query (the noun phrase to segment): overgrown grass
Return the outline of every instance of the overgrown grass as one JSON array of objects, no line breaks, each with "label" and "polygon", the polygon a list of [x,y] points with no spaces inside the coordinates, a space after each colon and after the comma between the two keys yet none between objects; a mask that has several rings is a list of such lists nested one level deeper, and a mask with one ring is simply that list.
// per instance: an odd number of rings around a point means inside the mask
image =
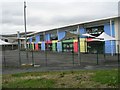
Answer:
[{"label": "overgrown grass", "polygon": [[95,70],[89,71],[85,70],[73,71],[63,71],[55,72],[57,71],[45,72],[31,72],[21,73],[17,74],[3,75],[3,82],[2,84],[3,88],[95,88],[105,88],[114,87],[118,87],[118,71],[117,69],[114,69],[110,70]]}]

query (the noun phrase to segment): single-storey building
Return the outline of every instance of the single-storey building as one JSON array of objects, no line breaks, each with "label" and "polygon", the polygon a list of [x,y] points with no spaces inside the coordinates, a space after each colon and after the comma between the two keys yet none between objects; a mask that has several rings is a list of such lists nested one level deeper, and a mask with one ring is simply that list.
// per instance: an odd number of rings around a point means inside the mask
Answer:
[{"label": "single-storey building", "polygon": [[[117,45],[120,45],[120,17],[116,16],[114,17],[112,17],[95,20],[90,21],[82,22],[75,24],[61,27],[52,29],[50,30],[43,31],[37,32],[27,35],[29,38],[27,42],[28,47],[29,49],[38,50],[47,50],[59,52],[64,52],[73,51],[77,53],[79,51],[83,53],[94,53],[98,49],[99,53],[117,53],[118,50]],[[97,37],[103,33],[103,32],[109,36],[110,36],[113,38],[115,38],[115,40],[108,40],[104,41],[94,40],[95,37]],[[79,44],[78,45],[78,40],[80,40]],[[80,37],[78,38],[80,39],[76,38],[77,37]],[[75,38],[75,34],[76,36]]]}]

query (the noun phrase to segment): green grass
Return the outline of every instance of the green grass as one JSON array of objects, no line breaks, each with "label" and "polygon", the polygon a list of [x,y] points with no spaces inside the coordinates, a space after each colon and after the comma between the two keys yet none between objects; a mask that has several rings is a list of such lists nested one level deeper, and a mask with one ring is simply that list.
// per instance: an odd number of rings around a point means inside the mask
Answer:
[{"label": "green grass", "polygon": [[3,75],[2,86],[4,88],[101,88],[118,87],[118,71],[117,69],[114,69],[110,70],[87,70],[71,71],[59,71],[43,72],[30,72],[15,74]]},{"label": "green grass", "polygon": [[[116,86],[118,83],[118,71],[116,70],[108,70],[104,71],[106,70],[102,70],[100,71],[96,71],[94,77],[93,75],[92,80],[97,81],[95,82],[100,82],[102,84],[106,84],[110,86]],[[120,84],[120,81],[119,82]]]},{"label": "green grass", "polygon": [[48,88],[53,87],[53,86],[55,82],[52,80],[43,78],[41,79],[31,79],[19,80],[8,83],[7,82],[4,86],[3,84],[3,88],[46,88],[44,87]]}]

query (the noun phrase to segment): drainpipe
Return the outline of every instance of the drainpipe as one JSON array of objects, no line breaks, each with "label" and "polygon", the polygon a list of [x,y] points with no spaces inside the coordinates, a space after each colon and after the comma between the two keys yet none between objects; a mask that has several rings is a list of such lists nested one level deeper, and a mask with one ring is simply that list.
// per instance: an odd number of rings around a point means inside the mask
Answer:
[{"label": "drainpipe", "polygon": [[[112,33],[113,35],[112,30],[112,20],[110,18],[110,33],[112,38]],[[112,44],[112,40],[111,42],[111,54],[113,57],[113,53]]]}]

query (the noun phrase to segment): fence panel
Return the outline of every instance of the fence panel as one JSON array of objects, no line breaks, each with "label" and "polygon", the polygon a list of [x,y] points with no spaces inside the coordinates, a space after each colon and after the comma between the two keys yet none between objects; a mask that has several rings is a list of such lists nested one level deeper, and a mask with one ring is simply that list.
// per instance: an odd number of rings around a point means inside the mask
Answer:
[{"label": "fence panel", "polygon": [[26,51],[20,51],[20,54],[18,50],[4,50],[3,48],[2,53],[2,62],[3,66],[7,66],[16,67],[20,66],[20,64],[31,64],[40,65],[41,67],[48,66],[53,67],[57,67],[78,66],[80,64],[81,66],[92,65],[103,65],[118,64],[118,62],[120,58],[119,56],[120,56],[119,48],[120,46],[115,48],[118,48],[115,50],[117,50],[116,52],[112,54],[113,53],[105,53],[105,51],[101,53],[100,53],[99,49],[91,53],[87,52],[81,52],[80,54],[80,58],[78,58],[78,53],[70,52],[72,51],[61,52],[45,51],[28,51],[28,60],[27,58]]},{"label": "fence panel", "polygon": [[19,66],[19,55],[18,50],[6,50],[2,51],[2,60],[3,66],[17,67]]},{"label": "fence panel", "polygon": [[[34,63],[34,65],[46,66],[46,60],[45,62],[46,58],[45,51],[33,51],[33,56],[32,60]],[[32,53],[32,52],[31,51],[31,53]]]},{"label": "fence panel", "polygon": [[64,67],[65,66],[72,66],[73,65],[73,61],[72,54],[71,52],[58,52],[46,51],[46,60],[47,58],[46,62],[47,66],[59,67],[60,66]]}]

